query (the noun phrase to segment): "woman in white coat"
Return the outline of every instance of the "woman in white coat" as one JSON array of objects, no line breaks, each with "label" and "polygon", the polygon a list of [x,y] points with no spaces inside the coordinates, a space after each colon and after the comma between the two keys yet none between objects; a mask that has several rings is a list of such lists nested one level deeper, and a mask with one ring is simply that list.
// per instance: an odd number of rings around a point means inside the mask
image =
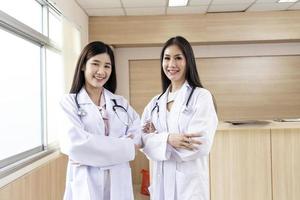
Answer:
[{"label": "woman in white coat", "polygon": [[133,200],[133,194],[131,174],[131,169],[128,162],[135,158],[135,148],[139,147],[141,140],[140,121],[138,115],[123,97],[114,94],[116,87],[116,81],[115,64],[113,52],[108,45],[97,41],[89,44],[84,48],[78,60],[70,93],[64,96],[61,102],[62,116],[61,145],[61,151],[69,157],[67,171],[66,186],[64,200]]},{"label": "woman in white coat", "polygon": [[203,88],[199,78],[192,48],[188,41],[182,37],[178,36],[168,40],[163,47],[161,54],[161,73],[163,93],[154,97],[146,107],[142,116],[143,132],[142,138],[144,143],[143,151],[152,162],[152,182],[149,188],[150,194],[152,200],[209,200],[209,174],[208,157],[213,141],[218,122],[213,98],[210,92]]}]

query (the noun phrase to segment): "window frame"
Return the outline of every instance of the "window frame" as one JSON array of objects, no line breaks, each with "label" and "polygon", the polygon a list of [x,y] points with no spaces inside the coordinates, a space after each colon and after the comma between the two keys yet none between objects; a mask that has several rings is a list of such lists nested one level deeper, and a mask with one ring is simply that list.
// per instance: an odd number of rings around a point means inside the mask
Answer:
[{"label": "window frame", "polygon": [[0,160],[0,179],[39,159],[48,155],[52,153],[58,149],[58,143],[52,144],[48,144],[47,119],[47,89],[46,58],[46,49],[57,52],[62,55],[62,46],[50,39],[49,32],[49,12],[51,12],[57,16],[57,17],[62,18],[62,13],[57,9],[50,3],[46,0],[34,0],[38,3],[42,5],[42,13],[41,17],[42,23],[42,33],[30,27],[4,12],[0,10],[0,29],[1,29],[36,45],[40,47],[40,81],[41,87],[40,95],[41,105],[39,105],[41,109],[40,117],[41,129],[40,137],[41,141],[41,145],[12,156]]}]

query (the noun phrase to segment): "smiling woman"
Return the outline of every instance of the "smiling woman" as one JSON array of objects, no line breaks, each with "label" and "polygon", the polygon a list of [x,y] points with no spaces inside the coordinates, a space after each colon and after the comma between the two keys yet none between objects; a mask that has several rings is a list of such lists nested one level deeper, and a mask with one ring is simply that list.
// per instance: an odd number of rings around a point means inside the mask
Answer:
[{"label": "smiling woman", "polygon": [[161,76],[163,92],[159,95],[155,96],[148,104],[145,109],[142,117],[144,146],[143,151],[153,163],[153,169],[151,186],[149,187],[151,199],[160,200],[168,199],[181,200],[195,199],[196,200],[209,200],[209,180],[208,155],[212,146],[213,141],[218,122],[213,98],[210,92],[203,88],[199,78],[192,48],[188,41],[180,35],[169,39],[162,48],[160,61],[161,65]]},{"label": "smiling woman", "polygon": [[61,101],[61,114],[63,122],[61,126],[61,149],[64,154],[68,155],[69,159],[65,193],[64,200],[79,200],[83,199],[98,200],[117,200],[124,199],[133,200],[133,190],[131,178],[131,169],[128,162],[135,158],[135,148],[139,148],[141,144],[140,124],[140,120],[138,115],[123,97],[114,94],[116,87],[116,79],[114,55],[112,49],[106,44],[99,41],[89,43],[82,51],[77,63],[70,93],[65,95]]}]

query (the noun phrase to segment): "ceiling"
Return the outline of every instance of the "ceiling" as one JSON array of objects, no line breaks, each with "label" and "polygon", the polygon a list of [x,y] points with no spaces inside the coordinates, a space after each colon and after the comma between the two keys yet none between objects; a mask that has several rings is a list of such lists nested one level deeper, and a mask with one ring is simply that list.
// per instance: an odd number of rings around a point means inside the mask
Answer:
[{"label": "ceiling", "polygon": [[273,11],[296,10],[300,10],[300,0],[295,3],[278,3],[278,0],[189,0],[188,6],[184,7],[168,7],[168,0],[75,0],[82,9],[90,16],[129,16],[152,15],[167,15],[190,14],[201,14],[205,13],[226,12],[242,12],[265,11]]}]

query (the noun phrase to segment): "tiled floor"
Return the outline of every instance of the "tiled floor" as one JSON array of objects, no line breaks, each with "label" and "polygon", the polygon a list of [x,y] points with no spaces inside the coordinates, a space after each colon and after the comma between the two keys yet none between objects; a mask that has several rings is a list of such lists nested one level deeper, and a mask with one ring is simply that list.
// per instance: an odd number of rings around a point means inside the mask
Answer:
[{"label": "tiled floor", "polygon": [[134,194],[135,198],[133,199],[138,200],[150,200],[149,196],[144,195],[140,193],[140,187],[142,186],[138,185],[135,185],[133,186],[134,190]]}]

